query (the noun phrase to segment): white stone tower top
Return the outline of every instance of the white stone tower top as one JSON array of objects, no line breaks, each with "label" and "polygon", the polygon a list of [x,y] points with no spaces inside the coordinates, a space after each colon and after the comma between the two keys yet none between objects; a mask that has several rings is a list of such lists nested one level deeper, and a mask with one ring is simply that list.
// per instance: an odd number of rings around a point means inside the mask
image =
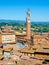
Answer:
[{"label": "white stone tower top", "polygon": [[26,20],[29,24],[30,23],[31,17],[30,13],[30,9],[28,9],[27,14]]}]

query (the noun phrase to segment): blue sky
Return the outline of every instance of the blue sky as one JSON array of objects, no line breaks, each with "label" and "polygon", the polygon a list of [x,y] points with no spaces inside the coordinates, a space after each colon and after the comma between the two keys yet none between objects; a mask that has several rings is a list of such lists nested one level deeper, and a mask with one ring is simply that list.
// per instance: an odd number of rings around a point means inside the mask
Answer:
[{"label": "blue sky", "polygon": [[31,11],[32,22],[33,21],[49,21],[49,0],[0,0],[0,19],[6,19],[19,20],[25,20],[26,16],[26,12],[29,7]]}]

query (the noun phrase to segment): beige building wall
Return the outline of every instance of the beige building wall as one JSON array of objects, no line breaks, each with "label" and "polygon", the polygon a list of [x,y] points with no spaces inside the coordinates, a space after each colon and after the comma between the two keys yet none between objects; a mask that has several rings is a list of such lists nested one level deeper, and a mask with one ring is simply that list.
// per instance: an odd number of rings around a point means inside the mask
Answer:
[{"label": "beige building wall", "polygon": [[2,43],[16,43],[15,36],[14,34],[3,34],[2,37]]}]

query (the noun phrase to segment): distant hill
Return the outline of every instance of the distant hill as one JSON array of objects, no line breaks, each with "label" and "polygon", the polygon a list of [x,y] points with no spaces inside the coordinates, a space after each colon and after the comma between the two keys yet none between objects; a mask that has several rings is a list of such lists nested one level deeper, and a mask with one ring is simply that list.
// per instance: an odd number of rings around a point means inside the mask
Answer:
[{"label": "distant hill", "polygon": [[25,21],[21,20],[10,20],[0,19],[0,24],[1,22],[8,23],[25,23]]},{"label": "distant hill", "polygon": [[[26,23],[26,21],[20,20],[10,20],[0,19],[0,24],[4,24],[2,23],[7,24],[5,23],[12,24],[22,24]],[[33,24],[49,24],[49,21],[44,22],[40,21],[34,22],[36,21],[30,22]]]},{"label": "distant hill", "polygon": [[17,26],[25,23],[25,21],[19,20],[7,20],[1,19],[0,22],[0,26],[3,26],[7,24],[10,25],[15,26],[16,25]]},{"label": "distant hill", "polygon": [[37,22],[30,22],[33,24],[49,24],[49,21],[44,22],[43,20],[43,22],[41,21]]}]

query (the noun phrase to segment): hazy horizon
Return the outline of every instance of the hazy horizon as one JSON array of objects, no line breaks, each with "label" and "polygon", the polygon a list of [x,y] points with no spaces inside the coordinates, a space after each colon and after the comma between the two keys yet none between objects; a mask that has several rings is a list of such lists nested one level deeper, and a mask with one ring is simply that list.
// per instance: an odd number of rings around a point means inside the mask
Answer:
[{"label": "hazy horizon", "polygon": [[[26,22],[26,20],[16,20],[12,19],[14,20],[10,19],[0,19],[0,22],[9,22],[7,21],[12,22],[10,21],[14,22],[18,22],[16,21],[21,22]],[[48,24],[49,21],[29,21],[32,22],[47,22]]]}]

